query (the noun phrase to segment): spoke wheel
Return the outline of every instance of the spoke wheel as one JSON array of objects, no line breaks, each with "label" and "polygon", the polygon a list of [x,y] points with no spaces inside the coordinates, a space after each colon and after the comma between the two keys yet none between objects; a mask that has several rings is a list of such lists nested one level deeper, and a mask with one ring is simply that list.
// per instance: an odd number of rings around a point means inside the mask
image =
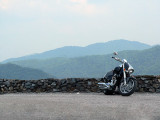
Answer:
[{"label": "spoke wheel", "polygon": [[122,83],[121,81],[119,88],[119,92],[122,94],[120,95],[127,96],[128,96],[134,93],[136,85],[135,84],[135,80],[134,79],[130,79],[126,84],[125,86],[123,81]]}]

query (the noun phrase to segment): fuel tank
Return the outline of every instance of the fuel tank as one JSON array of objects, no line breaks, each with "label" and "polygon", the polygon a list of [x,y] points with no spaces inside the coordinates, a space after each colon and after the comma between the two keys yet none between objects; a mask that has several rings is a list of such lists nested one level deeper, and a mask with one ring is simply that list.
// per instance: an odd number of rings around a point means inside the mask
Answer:
[{"label": "fuel tank", "polygon": [[106,81],[104,82],[107,82],[111,80],[113,75],[113,71],[114,70],[110,71],[104,76],[104,78]]}]

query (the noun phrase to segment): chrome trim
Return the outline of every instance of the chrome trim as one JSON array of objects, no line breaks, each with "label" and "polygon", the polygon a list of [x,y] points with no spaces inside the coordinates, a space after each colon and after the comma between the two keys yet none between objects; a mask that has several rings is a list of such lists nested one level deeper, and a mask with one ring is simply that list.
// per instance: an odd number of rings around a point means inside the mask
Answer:
[{"label": "chrome trim", "polygon": [[98,83],[99,88],[102,89],[110,89],[110,87],[109,83]]}]

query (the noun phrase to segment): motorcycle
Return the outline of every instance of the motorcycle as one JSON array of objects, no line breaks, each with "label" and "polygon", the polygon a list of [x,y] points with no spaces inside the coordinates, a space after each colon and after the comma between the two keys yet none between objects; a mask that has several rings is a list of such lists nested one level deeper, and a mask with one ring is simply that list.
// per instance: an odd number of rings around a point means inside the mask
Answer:
[{"label": "motorcycle", "polygon": [[[132,95],[135,91],[136,87],[136,78],[130,75],[134,72],[134,68],[128,63],[126,59],[121,60],[121,59],[117,57],[113,57],[111,57],[122,64],[120,65],[119,66],[114,68],[115,69],[111,71],[106,74],[103,79],[103,82],[99,82],[98,85],[100,90],[102,90],[105,95],[109,95],[114,94],[118,91],[118,93],[122,95],[123,96],[128,96]],[[118,57],[118,53],[116,52],[114,52],[114,54],[115,56],[117,55]]]}]

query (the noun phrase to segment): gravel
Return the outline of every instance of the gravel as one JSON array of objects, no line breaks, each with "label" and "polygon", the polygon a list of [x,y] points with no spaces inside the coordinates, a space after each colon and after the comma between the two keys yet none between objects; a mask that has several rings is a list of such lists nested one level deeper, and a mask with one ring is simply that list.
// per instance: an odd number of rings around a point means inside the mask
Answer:
[{"label": "gravel", "polygon": [[120,95],[105,95],[101,93],[44,93],[40,94],[8,94],[0,95],[0,119],[3,120],[160,120],[160,94],[142,93],[136,93],[128,97],[124,97]]}]

